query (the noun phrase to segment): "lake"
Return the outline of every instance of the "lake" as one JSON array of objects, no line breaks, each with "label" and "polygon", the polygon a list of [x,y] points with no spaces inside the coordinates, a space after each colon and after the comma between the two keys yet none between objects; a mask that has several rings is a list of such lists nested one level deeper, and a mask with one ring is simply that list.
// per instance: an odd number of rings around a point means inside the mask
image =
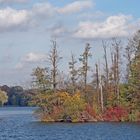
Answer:
[{"label": "lake", "polygon": [[42,123],[37,120],[34,116],[33,113],[35,109],[36,108],[24,107],[6,107],[4,108],[0,108],[0,140],[140,140],[140,123],[82,123],[84,124],[78,123],[74,124],[68,123]]}]

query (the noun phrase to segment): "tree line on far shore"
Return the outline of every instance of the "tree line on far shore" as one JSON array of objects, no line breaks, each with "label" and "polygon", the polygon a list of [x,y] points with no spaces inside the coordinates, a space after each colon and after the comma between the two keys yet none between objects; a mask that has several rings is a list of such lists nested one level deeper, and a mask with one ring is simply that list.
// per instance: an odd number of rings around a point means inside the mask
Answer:
[{"label": "tree line on far shore", "polygon": [[33,94],[34,96],[34,91],[32,89],[28,90],[24,90],[23,87],[19,86],[16,86],[10,87],[6,85],[2,85],[4,86],[0,86],[0,106],[29,106],[29,102],[31,101]]}]

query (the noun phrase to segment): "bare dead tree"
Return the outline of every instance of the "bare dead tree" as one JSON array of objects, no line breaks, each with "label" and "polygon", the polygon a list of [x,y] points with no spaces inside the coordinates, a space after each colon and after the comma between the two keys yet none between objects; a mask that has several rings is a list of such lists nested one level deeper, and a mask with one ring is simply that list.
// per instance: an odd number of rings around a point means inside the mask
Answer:
[{"label": "bare dead tree", "polygon": [[98,104],[100,103],[100,96],[99,91],[100,93],[99,84],[100,84],[99,79],[99,70],[97,62],[95,65],[96,71],[95,75],[96,81],[96,90],[97,94]]},{"label": "bare dead tree", "polygon": [[49,54],[49,62],[51,66],[51,79],[52,87],[55,94],[56,91],[57,85],[58,81],[57,83],[58,69],[58,65],[59,63],[62,58],[63,57],[60,57],[58,52],[57,49],[57,42],[53,40],[51,41],[52,43],[52,48]]},{"label": "bare dead tree", "polygon": [[57,82],[58,80],[57,85],[57,89],[60,90],[64,90],[65,89],[64,80],[65,82],[65,77],[63,71],[61,72],[59,72],[57,78]]},{"label": "bare dead tree", "polygon": [[86,93],[87,81],[88,72],[90,68],[88,64],[89,57],[91,57],[92,56],[90,52],[90,50],[91,48],[89,43],[87,43],[84,51],[79,60],[82,64],[82,66],[79,70],[80,74],[83,78],[84,86],[84,90]]},{"label": "bare dead tree", "polygon": [[105,68],[106,82],[108,86],[109,78],[109,73],[108,62],[107,49],[107,45],[103,40],[102,42],[104,51],[104,56],[105,64]]},{"label": "bare dead tree", "polygon": [[104,102],[103,89],[103,84],[102,80],[103,82],[102,78],[102,74],[99,66],[99,75],[100,83],[99,81],[100,91],[100,101],[102,113],[104,110]]},{"label": "bare dead tree", "polygon": [[100,66],[100,65],[96,63],[95,65],[96,71],[95,75],[96,81],[96,88],[97,96],[98,104],[101,108],[102,112],[104,109],[104,103],[103,90],[103,80],[101,71]]},{"label": "bare dead tree", "polygon": [[107,48],[108,45],[107,44],[105,41],[102,41],[102,44],[104,52],[104,60],[105,64],[104,67],[104,91],[105,89],[104,94],[106,95],[104,100],[105,100],[106,103],[107,101],[107,97],[108,97],[110,92],[109,79],[109,70],[108,61]]},{"label": "bare dead tree", "polygon": [[117,97],[118,102],[119,102],[120,96],[120,88],[119,90],[120,81],[121,77],[120,76],[121,71],[120,67],[120,63],[121,55],[120,57],[121,42],[120,40],[113,39],[112,46],[114,48],[114,52],[112,54],[112,70],[113,78],[114,88],[114,92]]}]

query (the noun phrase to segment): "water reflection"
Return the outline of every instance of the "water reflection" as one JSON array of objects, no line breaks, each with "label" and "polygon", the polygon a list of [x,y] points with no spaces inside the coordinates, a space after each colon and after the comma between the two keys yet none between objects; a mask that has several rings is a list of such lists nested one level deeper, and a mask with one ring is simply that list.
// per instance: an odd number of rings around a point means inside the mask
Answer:
[{"label": "water reflection", "polygon": [[140,140],[140,124],[138,123],[87,123],[79,124],[81,123],[76,124],[66,123],[42,123],[37,120],[36,119],[32,114],[34,112],[35,108],[20,108],[14,107],[16,108],[0,108],[0,140]]}]

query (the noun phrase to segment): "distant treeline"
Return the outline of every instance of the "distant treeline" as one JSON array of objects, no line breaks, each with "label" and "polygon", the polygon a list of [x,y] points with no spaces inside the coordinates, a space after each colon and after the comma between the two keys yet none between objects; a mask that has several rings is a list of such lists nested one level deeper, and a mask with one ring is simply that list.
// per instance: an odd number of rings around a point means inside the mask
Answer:
[{"label": "distant treeline", "polygon": [[31,99],[32,95],[34,94],[32,90],[24,90],[23,87],[20,86],[16,86],[10,87],[6,85],[2,86],[0,86],[0,88],[1,90],[6,92],[8,97],[8,102],[7,102],[3,105],[10,106],[28,106],[28,104]]}]

